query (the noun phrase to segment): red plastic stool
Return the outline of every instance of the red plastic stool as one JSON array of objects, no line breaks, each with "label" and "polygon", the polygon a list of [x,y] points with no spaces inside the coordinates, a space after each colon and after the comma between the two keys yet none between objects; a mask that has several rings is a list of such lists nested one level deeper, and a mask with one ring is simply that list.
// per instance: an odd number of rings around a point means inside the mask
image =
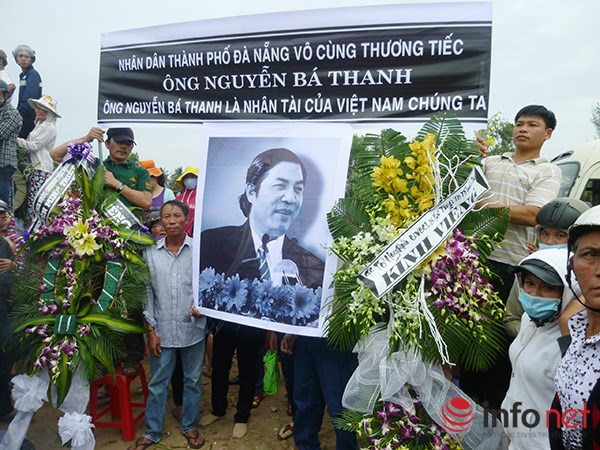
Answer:
[{"label": "red plastic stool", "polygon": [[[110,374],[106,374],[101,378],[91,383],[90,388],[90,415],[92,419],[92,423],[98,428],[118,428],[122,430],[124,441],[132,441],[135,437],[135,424],[144,417],[146,401],[148,396],[148,387],[144,368],[140,365],[138,373],[130,377],[123,375],[120,368],[116,368],[116,376],[114,381]],[[103,385],[109,386],[110,396],[110,404],[105,408],[98,412],[98,389]],[[143,402],[131,402],[130,384],[139,376],[142,388]],[[141,412],[134,417],[133,412],[133,408],[144,408]],[[111,420],[99,420],[110,411]]]}]

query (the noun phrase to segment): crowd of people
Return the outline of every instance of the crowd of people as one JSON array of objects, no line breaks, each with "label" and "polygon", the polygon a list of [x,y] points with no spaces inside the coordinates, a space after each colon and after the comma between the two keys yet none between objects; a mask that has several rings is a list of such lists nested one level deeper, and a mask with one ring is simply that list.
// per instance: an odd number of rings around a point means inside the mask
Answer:
[{"label": "crowd of people", "polygon": [[[208,320],[197,311],[192,290],[196,194],[200,172],[197,166],[188,166],[177,180],[180,190],[176,193],[166,187],[164,173],[154,160],[132,161],[130,157],[136,143],[132,128],[92,128],[85,135],[55,147],[56,136],[57,102],[51,95],[42,95],[41,77],[33,67],[36,52],[22,44],[11,53],[21,69],[17,109],[9,101],[17,88],[5,71],[8,61],[5,51],[0,51],[0,337],[8,333],[7,315],[10,308],[10,279],[17,266],[13,258],[18,247],[9,232],[13,208],[12,176],[17,166],[17,146],[28,153],[32,169],[27,178],[29,216],[35,216],[34,198],[55,167],[66,156],[69,143],[103,142],[109,152],[103,163],[105,189],[114,191],[125,206],[133,208],[157,242],[143,254],[152,279],[145,308],[132,318],[146,327],[145,342],[141,335],[125,335],[127,353],[119,368],[127,376],[136,375],[146,347],[151,370],[144,433],[129,449],[140,450],[157,444],[162,436],[171,383],[174,404],[173,417],[179,421],[189,448],[201,448],[206,438],[197,430],[225,417],[233,356],[237,353],[239,391],[231,436],[241,439],[247,434],[251,412],[262,400],[262,357],[267,347],[277,351],[281,360],[292,421],[280,430],[279,438],[293,437],[297,449],[320,449],[319,435],[326,406],[331,417],[339,416],[344,388],[357,365],[355,355],[332,348],[325,339],[270,332],[260,328],[223,320]],[[487,373],[460,372],[459,381],[462,390],[489,409],[508,410],[516,403],[540,413],[593,409],[600,401],[598,345],[600,341],[600,206],[593,207],[577,199],[557,198],[561,177],[560,168],[541,157],[541,149],[556,127],[556,116],[543,106],[529,105],[516,114],[514,132],[515,152],[487,157],[488,144],[479,138],[483,171],[490,185],[490,192],[476,204],[478,208],[507,208],[511,218],[504,239],[488,259],[496,276],[495,288],[506,306],[505,325],[508,344],[494,366]],[[288,149],[270,149],[258,155],[247,170],[246,188],[240,197],[240,207],[247,220],[241,225],[202,231],[201,264],[227,274],[241,272],[246,278],[284,283],[275,268],[285,258],[300,261],[295,269],[308,287],[322,286],[323,263],[285,234],[301,207],[307,173],[301,160]],[[590,449],[600,433],[594,422],[578,415],[569,423],[558,419],[549,430],[543,425],[506,427],[510,449]],[[0,418],[7,418],[13,410],[9,394],[10,356],[2,353],[0,368]],[[211,410],[199,415],[203,373],[212,378]],[[358,448],[355,434],[336,428],[337,449]]]}]

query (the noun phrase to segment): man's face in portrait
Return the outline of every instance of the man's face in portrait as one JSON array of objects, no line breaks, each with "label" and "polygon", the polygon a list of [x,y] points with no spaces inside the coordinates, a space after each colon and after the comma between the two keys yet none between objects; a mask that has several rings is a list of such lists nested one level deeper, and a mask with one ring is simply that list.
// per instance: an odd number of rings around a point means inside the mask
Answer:
[{"label": "man's face in portrait", "polygon": [[253,230],[261,236],[268,234],[270,239],[274,239],[284,234],[298,215],[303,202],[304,180],[301,167],[296,163],[283,161],[277,164],[269,170],[258,188],[249,184],[246,189],[247,198],[252,205],[249,216],[250,224]]}]

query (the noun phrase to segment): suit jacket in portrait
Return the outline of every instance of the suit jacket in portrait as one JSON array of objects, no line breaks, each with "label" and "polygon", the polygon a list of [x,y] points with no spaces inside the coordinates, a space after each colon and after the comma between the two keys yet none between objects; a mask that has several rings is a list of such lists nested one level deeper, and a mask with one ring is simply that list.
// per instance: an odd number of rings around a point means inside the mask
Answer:
[{"label": "suit jacket in portrait", "polygon": [[[217,273],[223,273],[228,277],[238,273],[241,279],[245,278],[249,279],[260,278],[259,263],[257,259],[249,223],[246,221],[242,226],[228,226],[206,230],[201,233],[200,266],[200,272],[208,267],[214,268]],[[292,260],[297,266],[301,281],[304,286],[314,289],[323,285],[324,262],[320,259],[299,245],[297,239],[284,236],[282,251],[282,258]]]}]

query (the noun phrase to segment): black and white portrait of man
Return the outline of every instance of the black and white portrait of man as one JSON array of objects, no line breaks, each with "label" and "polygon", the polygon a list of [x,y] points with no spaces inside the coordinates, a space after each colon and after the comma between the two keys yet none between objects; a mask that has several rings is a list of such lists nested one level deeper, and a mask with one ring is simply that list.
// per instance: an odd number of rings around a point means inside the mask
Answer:
[{"label": "black and white portrait of man", "polygon": [[322,324],[323,287],[328,288],[330,277],[326,277],[326,244],[329,237],[325,215],[339,196],[330,191],[341,160],[345,171],[348,154],[340,155],[340,138],[250,138],[216,138],[209,140],[201,219],[198,289],[199,306],[205,309],[205,313],[227,320],[279,331],[308,327],[313,335]]}]

